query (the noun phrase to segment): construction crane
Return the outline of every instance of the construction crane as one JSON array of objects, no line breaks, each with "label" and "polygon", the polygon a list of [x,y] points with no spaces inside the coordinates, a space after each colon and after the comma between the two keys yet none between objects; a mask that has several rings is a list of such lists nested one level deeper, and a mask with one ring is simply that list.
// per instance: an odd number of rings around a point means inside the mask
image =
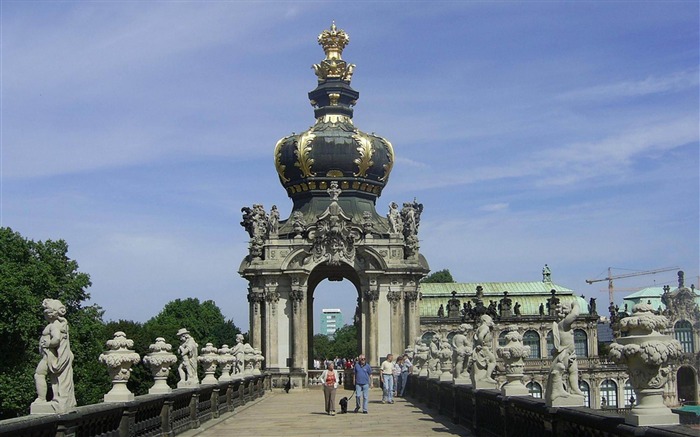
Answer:
[{"label": "construction crane", "polygon": [[642,271],[612,276],[612,267],[608,267],[608,275],[606,278],[598,279],[593,279],[585,280],[586,283],[591,284],[596,283],[594,282],[608,281],[609,302],[612,303],[614,302],[614,289],[613,280],[637,276],[647,275],[664,272],[675,270],[679,269],[679,267],[672,267],[652,270]]}]

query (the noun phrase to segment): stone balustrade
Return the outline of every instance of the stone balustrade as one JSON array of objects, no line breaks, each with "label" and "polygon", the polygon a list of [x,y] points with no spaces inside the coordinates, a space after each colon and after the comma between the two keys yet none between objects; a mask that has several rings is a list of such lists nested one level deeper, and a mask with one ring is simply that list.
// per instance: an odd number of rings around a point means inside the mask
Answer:
[{"label": "stone balustrade", "polygon": [[171,393],[136,396],[133,401],[105,403],[77,407],[73,412],[57,415],[31,415],[18,418],[0,421],[0,437],[73,437],[80,436],[91,437],[96,436],[125,437],[174,436],[199,427],[202,423],[220,416],[264,395],[265,391],[269,389],[269,375],[261,374],[214,385],[206,385],[195,388],[175,389]]},{"label": "stone balustrade", "polygon": [[546,406],[544,400],[526,396],[505,397],[497,390],[476,390],[470,385],[461,385],[410,375],[405,395],[415,402],[425,404],[439,413],[468,428],[476,435],[484,436],[521,437],[537,436],[550,437],[565,435],[577,436],[592,435],[630,437],[634,436],[655,437],[697,437],[697,430],[682,425],[639,427],[625,423],[625,417],[612,411],[591,409],[584,407],[569,408],[565,407],[551,408]]}]

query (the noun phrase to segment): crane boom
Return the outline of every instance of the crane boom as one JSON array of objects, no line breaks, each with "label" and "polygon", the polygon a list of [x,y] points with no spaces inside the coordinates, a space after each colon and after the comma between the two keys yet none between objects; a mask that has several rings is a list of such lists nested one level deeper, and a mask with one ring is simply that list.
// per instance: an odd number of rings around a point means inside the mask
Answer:
[{"label": "crane boom", "polygon": [[598,279],[589,279],[585,280],[586,283],[591,284],[598,282],[604,281],[608,281],[608,287],[609,299],[610,303],[614,303],[614,289],[613,280],[637,276],[647,275],[652,274],[670,271],[679,269],[679,267],[673,267],[650,270],[623,274],[617,275],[612,276],[612,267],[608,267],[608,275],[606,278]]}]

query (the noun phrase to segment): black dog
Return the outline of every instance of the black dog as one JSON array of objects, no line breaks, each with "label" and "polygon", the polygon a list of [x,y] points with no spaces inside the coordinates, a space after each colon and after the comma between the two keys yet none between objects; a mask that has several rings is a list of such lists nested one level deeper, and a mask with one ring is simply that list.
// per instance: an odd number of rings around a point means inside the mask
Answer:
[{"label": "black dog", "polygon": [[347,413],[348,399],[347,397],[342,397],[339,402],[340,406],[341,409],[340,414],[345,414]]},{"label": "black dog", "polygon": [[284,386],[284,389],[286,393],[289,393],[289,391],[291,388],[291,377],[286,383]]}]

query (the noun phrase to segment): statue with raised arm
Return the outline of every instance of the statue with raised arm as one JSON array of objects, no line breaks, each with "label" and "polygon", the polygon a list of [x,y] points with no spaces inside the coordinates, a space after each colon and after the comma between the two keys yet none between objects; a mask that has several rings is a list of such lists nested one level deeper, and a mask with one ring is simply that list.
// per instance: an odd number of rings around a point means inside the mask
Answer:
[{"label": "statue with raised arm", "polygon": [[548,406],[584,406],[584,396],[579,387],[578,368],[572,325],[580,313],[580,309],[576,300],[569,305],[560,306],[558,313],[559,322],[552,322],[553,346],[553,357],[545,395],[545,399]]},{"label": "statue with raised arm", "polygon": [[[77,406],[75,395],[73,379],[73,362],[74,356],[70,349],[69,336],[69,327],[65,316],[66,308],[59,300],[51,299],[44,299],[42,303],[45,318],[48,323],[42,332],[39,342],[39,350],[42,357],[37,366],[34,377],[36,386],[37,398],[31,405],[30,410],[31,414],[48,414],[69,412]],[[47,402],[48,387],[46,380],[48,375],[52,388],[53,398]]]},{"label": "statue with raised arm", "polygon": [[177,385],[178,388],[195,387],[199,385],[197,372],[198,362],[198,345],[192,337],[187,329],[181,328],[176,335],[180,340],[182,342],[178,349],[178,353],[182,356],[182,361],[178,367],[178,371],[180,378],[180,380]]}]

